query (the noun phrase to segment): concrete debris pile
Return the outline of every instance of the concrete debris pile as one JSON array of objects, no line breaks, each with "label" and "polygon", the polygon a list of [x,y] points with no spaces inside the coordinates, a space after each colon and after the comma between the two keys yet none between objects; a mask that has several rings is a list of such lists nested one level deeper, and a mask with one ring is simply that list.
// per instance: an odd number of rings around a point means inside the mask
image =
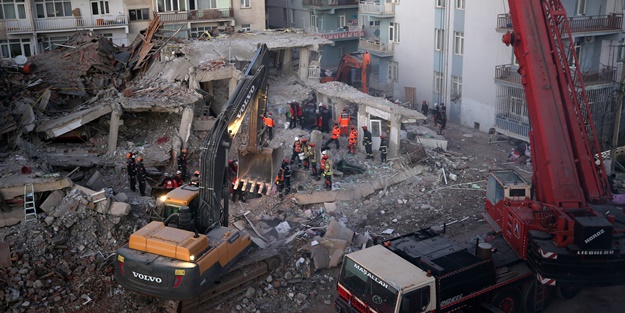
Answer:
[{"label": "concrete debris pile", "polygon": [[44,212],[40,214],[41,222],[30,223],[17,227],[0,229],[0,240],[10,243],[10,262],[8,266],[0,269],[1,280],[0,285],[0,310],[4,312],[68,312],[78,310],[91,305],[92,300],[101,297],[100,292],[106,292],[115,285],[111,275],[110,257],[120,244],[116,238],[125,238],[135,227],[129,220],[120,218],[131,211],[128,203],[114,201],[104,196],[103,192],[97,193],[83,187],[77,187],[54,191],[41,207]]}]

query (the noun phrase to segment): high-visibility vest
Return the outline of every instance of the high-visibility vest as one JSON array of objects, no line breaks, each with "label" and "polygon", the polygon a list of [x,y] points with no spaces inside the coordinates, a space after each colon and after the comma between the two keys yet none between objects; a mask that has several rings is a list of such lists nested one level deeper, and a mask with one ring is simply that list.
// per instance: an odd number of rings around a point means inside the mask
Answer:
[{"label": "high-visibility vest", "polygon": [[355,129],[351,131],[350,134],[349,138],[348,138],[351,143],[352,140],[355,141],[357,140],[358,133]]},{"label": "high-visibility vest", "polygon": [[332,172],[332,162],[330,161],[326,161],[324,165],[324,173],[326,176],[330,175],[330,177],[333,173]]},{"label": "high-visibility vest", "polygon": [[324,170],[325,162],[326,164],[326,159],[324,159],[322,158],[320,162],[320,169],[323,170]]},{"label": "high-visibility vest", "polygon": [[347,127],[349,125],[350,117],[347,113],[342,113],[339,119],[339,122],[341,127]]},{"label": "high-visibility vest", "polygon": [[339,127],[335,127],[334,129],[333,127],[331,138],[334,139],[338,139],[340,136],[340,129]]},{"label": "high-visibility vest", "polygon": [[275,125],[273,119],[270,117],[265,117],[264,120],[265,125],[268,127],[274,127]]},{"label": "high-visibility vest", "polygon": [[300,153],[301,151],[301,143],[300,141],[296,141],[294,144],[294,150],[296,153]]}]

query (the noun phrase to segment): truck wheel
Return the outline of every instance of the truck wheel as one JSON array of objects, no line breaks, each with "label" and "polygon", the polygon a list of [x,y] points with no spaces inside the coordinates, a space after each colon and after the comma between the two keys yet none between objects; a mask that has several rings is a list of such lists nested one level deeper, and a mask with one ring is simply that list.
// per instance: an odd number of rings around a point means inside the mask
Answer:
[{"label": "truck wheel", "polygon": [[517,288],[513,288],[500,292],[495,295],[491,301],[493,305],[505,313],[518,313],[521,311],[522,301],[522,296],[521,291]]},{"label": "truck wheel", "polygon": [[580,291],[580,287],[568,287],[558,286],[556,289],[556,296],[560,299],[566,300],[570,300],[574,298],[578,295]]}]

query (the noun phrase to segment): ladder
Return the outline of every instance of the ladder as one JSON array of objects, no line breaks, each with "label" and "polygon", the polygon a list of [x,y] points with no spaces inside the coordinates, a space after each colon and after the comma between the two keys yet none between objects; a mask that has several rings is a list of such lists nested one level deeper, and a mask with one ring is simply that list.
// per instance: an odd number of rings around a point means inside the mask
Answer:
[{"label": "ladder", "polygon": [[35,203],[35,198],[34,187],[32,183],[29,183],[24,186],[24,214],[25,212],[24,221],[26,222],[33,221],[37,221],[37,217]]}]

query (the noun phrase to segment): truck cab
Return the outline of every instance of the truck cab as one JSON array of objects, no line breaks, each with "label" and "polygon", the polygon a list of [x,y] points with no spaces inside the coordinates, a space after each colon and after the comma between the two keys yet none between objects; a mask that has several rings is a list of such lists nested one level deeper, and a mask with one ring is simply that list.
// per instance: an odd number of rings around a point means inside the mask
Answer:
[{"label": "truck cab", "polygon": [[429,312],[436,309],[436,291],[435,278],[396,254],[391,253],[388,249],[380,245],[346,255],[341,269],[341,273],[338,282],[338,297],[335,302],[336,309],[342,313],[360,312],[375,313],[398,313]]}]

